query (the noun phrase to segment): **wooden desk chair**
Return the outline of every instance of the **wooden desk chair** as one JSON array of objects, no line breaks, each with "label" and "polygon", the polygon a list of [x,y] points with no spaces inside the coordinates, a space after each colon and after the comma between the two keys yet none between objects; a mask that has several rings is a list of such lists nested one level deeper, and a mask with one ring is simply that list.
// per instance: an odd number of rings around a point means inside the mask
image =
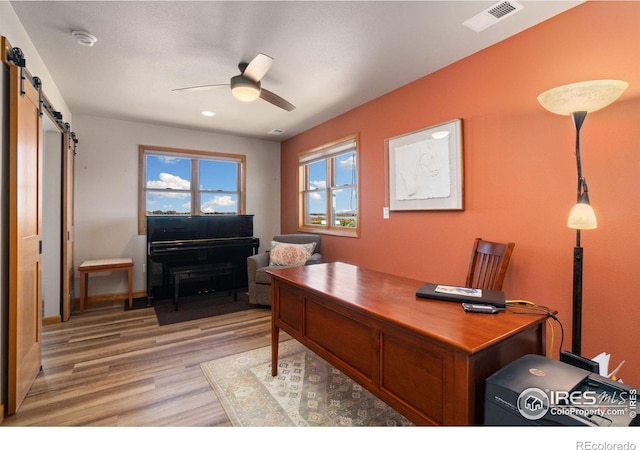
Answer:
[{"label": "wooden desk chair", "polygon": [[508,266],[515,244],[511,242],[507,243],[498,243],[485,241],[480,238],[476,238],[474,242],[473,249],[471,254],[465,287],[492,290],[501,290]]}]

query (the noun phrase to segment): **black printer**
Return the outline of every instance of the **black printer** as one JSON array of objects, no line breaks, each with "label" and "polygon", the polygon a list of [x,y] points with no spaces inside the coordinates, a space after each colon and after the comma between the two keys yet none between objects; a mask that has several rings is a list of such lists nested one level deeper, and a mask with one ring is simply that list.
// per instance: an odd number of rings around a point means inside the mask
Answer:
[{"label": "black printer", "polygon": [[624,384],[574,366],[538,355],[525,355],[492,375],[486,380],[484,417],[485,425],[498,426],[588,426],[599,427],[622,426],[636,426],[640,424],[638,416],[637,389]]}]

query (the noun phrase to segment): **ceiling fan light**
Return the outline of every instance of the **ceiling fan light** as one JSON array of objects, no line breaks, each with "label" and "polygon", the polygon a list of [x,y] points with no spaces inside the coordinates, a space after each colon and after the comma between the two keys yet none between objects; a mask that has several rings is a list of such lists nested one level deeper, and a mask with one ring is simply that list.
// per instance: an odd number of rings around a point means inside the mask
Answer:
[{"label": "ceiling fan light", "polygon": [[231,78],[231,89],[232,93],[238,100],[246,102],[250,102],[256,100],[260,95],[260,82],[255,82],[246,78],[241,75]]},{"label": "ceiling fan light", "polygon": [[255,87],[247,86],[240,86],[232,89],[233,95],[239,100],[246,102],[250,102],[256,100],[259,96],[260,92]]}]

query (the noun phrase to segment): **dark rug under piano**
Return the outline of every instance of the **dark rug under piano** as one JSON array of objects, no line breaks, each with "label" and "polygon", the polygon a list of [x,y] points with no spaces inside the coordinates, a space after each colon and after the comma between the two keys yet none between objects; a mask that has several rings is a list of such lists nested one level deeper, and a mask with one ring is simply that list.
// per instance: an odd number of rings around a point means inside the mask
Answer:
[{"label": "dark rug under piano", "polygon": [[[199,319],[242,311],[254,308],[259,308],[259,306],[249,304],[249,299],[246,291],[238,291],[237,296],[237,301],[234,301],[234,297],[225,293],[216,293],[192,296],[179,299],[178,311],[175,311],[172,299],[165,299],[153,301],[153,305],[159,325],[162,326]],[[147,307],[146,299],[134,299],[134,309]],[[125,310],[128,310],[128,301],[125,301]]]}]

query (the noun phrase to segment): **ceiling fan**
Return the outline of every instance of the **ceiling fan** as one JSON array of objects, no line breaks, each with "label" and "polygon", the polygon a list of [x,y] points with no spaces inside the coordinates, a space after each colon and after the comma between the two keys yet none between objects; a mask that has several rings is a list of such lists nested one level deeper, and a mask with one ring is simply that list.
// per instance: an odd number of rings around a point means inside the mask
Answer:
[{"label": "ceiling fan", "polygon": [[272,92],[262,88],[260,81],[271,67],[273,60],[270,56],[260,53],[249,63],[242,62],[238,66],[241,73],[231,78],[230,83],[224,84],[216,84],[186,87],[172,90],[172,92],[180,92],[200,90],[225,86],[230,86],[232,94],[239,100],[246,102],[250,102],[260,98],[274,105],[287,111],[293,111],[295,106]]}]

